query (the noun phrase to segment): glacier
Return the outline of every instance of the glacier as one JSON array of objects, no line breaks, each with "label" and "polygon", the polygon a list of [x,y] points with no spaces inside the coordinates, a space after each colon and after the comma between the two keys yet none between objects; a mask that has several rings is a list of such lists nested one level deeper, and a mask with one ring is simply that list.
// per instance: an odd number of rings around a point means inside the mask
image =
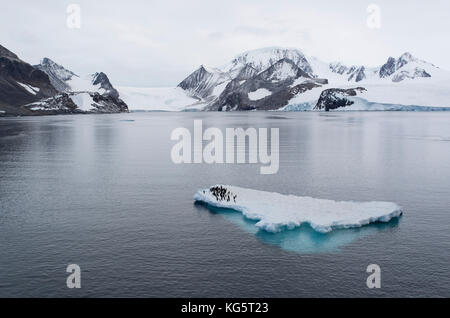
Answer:
[{"label": "glacier", "polygon": [[216,185],[211,188],[197,191],[194,197],[195,202],[199,202],[214,207],[234,210],[243,214],[246,219],[257,221],[255,225],[258,229],[273,233],[296,229],[307,223],[311,228],[320,233],[328,233],[338,229],[358,228],[372,223],[381,222],[386,223],[403,215],[402,208],[395,203],[378,201],[369,202],[339,201],[289,195],[250,189],[227,185]]},{"label": "glacier", "polygon": [[183,111],[205,107],[196,99],[188,96],[181,88],[177,87],[146,88],[138,87],[123,87],[121,86],[117,88],[120,93],[121,98],[128,104],[131,111]]}]

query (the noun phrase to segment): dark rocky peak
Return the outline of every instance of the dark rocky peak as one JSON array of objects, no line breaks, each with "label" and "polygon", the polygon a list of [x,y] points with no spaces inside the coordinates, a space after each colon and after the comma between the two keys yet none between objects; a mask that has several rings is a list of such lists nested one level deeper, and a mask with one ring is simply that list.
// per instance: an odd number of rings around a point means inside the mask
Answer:
[{"label": "dark rocky peak", "polygon": [[178,86],[186,90],[192,89],[196,86],[201,82],[211,75],[202,64],[199,68],[189,75],[186,79],[181,82]]},{"label": "dark rocky peak", "polygon": [[351,81],[352,81],[354,78],[355,82],[359,82],[366,78],[365,69],[365,67],[363,66],[359,66],[361,67],[356,68],[350,76],[348,80]]},{"label": "dark rocky peak", "polygon": [[0,57],[4,57],[14,59],[19,59],[17,55],[7,49],[1,45],[0,46]]},{"label": "dark rocky peak", "polygon": [[381,66],[379,73],[380,78],[383,78],[391,76],[396,70],[396,59],[392,57],[389,57],[387,61],[384,65]]},{"label": "dark rocky peak", "polygon": [[108,95],[116,98],[120,97],[118,92],[112,85],[108,77],[105,73],[101,72],[98,72],[93,75],[92,80],[92,84],[95,85],[99,85],[101,89],[105,89],[105,95]]}]

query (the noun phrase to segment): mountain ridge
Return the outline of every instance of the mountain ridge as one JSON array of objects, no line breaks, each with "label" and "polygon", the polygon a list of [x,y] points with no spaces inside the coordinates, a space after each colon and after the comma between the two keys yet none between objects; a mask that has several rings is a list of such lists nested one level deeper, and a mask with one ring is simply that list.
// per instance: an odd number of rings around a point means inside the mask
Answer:
[{"label": "mountain ridge", "polygon": [[[293,48],[285,48],[269,47],[245,52],[235,57],[221,69],[201,67],[209,70],[207,83],[200,77],[195,77],[193,73],[178,85],[188,96],[197,98],[203,105],[203,110],[283,110],[286,106],[304,105],[309,104],[309,110],[320,109],[336,109],[332,106],[320,108],[316,107],[324,89],[349,89],[364,101],[391,104],[400,101],[399,105],[411,105],[412,96],[417,96],[417,87],[411,83],[420,83],[425,96],[430,97],[430,101],[422,105],[442,107],[450,106],[450,96],[446,96],[450,89],[445,81],[450,80],[450,73],[442,70],[433,64],[419,59],[407,51],[397,58],[389,57],[385,63],[377,67],[369,67],[362,65],[356,65],[348,66],[339,62],[329,63],[323,62],[316,58],[305,55],[301,50]],[[284,60],[289,60],[307,75],[311,80],[320,79],[314,83],[319,86],[305,91],[301,89],[292,97],[287,93],[294,83],[289,83],[276,87],[275,82],[262,84],[259,76],[278,63]],[[265,89],[278,96],[285,96],[281,99],[263,97],[274,105],[250,102],[249,94],[261,89]],[[383,98],[381,87],[385,88],[393,99]],[[303,81],[302,76],[293,76],[297,81],[297,85]],[[411,86],[411,97],[407,97],[406,86]],[[200,94],[196,94],[198,87],[208,87]],[[440,96],[433,96],[437,89]],[[362,85],[364,90],[356,89]],[[320,101],[324,104],[324,95]],[[248,87],[253,87],[254,91],[249,90]],[[239,76],[243,73],[249,76]],[[240,107],[237,103],[245,104]],[[282,108],[276,108],[281,104]]]}]

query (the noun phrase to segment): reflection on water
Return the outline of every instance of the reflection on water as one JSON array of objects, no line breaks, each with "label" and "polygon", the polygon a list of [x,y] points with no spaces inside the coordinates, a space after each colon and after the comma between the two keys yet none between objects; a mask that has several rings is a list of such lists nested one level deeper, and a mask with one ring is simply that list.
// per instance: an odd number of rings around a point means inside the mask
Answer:
[{"label": "reflection on water", "polygon": [[393,218],[389,223],[378,222],[359,228],[345,229],[335,230],[329,233],[320,233],[311,228],[310,224],[305,224],[293,230],[287,230],[277,233],[272,233],[259,229],[254,225],[258,222],[248,219],[239,212],[234,210],[215,207],[201,202],[197,202],[193,205],[200,211],[204,212],[208,211],[214,214],[218,214],[222,216],[228,221],[238,226],[246,232],[254,235],[264,243],[278,246],[284,250],[291,252],[306,254],[313,253],[332,253],[339,252],[340,248],[358,239],[397,227],[400,221],[400,218]]},{"label": "reflection on water", "polygon": [[[450,142],[450,113],[279,113],[273,112],[203,113],[152,113],[73,116],[53,116],[0,119],[0,297],[231,297],[373,297],[450,296],[448,268],[450,261],[450,212]],[[398,203],[408,213],[401,220],[357,229],[335,231],[326,235],[315,232],[307,226],[275,234],[260,231],[239,213],[228,211],[213,211],[192,204],[195,192],[218,183],[280,193],[348,201],[386,201]],[[260,165],[208,165],[200,164],[174,165],[170,155],[174,143],[170,138],[172,131],[179,127],[192,128],[195,119],[202,119],[205,128],[280,128],[280,171],[274,175],[259,175]],[[383,271],[383,288],[379,291],[368,290],[365,285],[367,264],[379,264]],[[66,288],[66,266],[73,263],[80,264],[83,274],[82,289],[75,292]]]}]

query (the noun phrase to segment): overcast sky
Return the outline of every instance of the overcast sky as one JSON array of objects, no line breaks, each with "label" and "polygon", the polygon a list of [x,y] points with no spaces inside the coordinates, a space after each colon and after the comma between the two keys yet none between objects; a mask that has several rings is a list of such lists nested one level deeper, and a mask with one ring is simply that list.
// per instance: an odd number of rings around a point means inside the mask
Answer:
[{"label": "overcast sky", "polygon": [[[169,0],[159,1],[129,0],[125,1],[109,0],[70,1],[60,0],[16,0],[2,1],[0,13],[1,44],[14,52],[27,62],[36,63],[44,56],[51,58],[77,73],[84,74],[105,71],[115,86],[174,86],[200,65],[221,66],[243,51],[270,46],[295,47],[300,49],[306,54],[315,56],[325,61],[342,61],[348,64],[380,65],[386,61],[388,56],[398,56],[407,50],[418,57],[450,71],[450,0],[420,0],[373,1],[355,0],[338,1],[304,0]],[[72,3],[79,4],[81,9],[81,29],[71,29],[67,27],[67,6]],[[372,2],[381,8],[381,29],[367,27],[368,7]]]}]

